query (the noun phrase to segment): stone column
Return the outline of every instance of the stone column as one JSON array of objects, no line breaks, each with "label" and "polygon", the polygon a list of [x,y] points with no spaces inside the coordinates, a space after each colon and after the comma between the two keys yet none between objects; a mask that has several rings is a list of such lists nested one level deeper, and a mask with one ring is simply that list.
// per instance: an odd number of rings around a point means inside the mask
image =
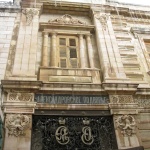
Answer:
[{"label": "stone column", "polygon": [[43,47],[42,60],[42,66],[43,66],[47,67],[48,65],[48,33],[47,32],[43,32],[44,37],[43,35],[44,39],[43,40]]},{"label": "stone column", "polygon": [[86,40],[87,44],[88,54],[89,60],[90,68],[95,68],[94,65],[94,61],[93,50],[91,41],[90,34],[89,34],[87,35],[86,36]]},{"label": "stone column", "polygon": [[85,48],[83,38],[83,34],[80,34],[79,37],[79,41],[80,45],[79,43],[80,49],[79,47],[80,55],[81,68],[86,68],[86,61],[85,52]]},{"label": "stone column", "polygon": [[57,63],[58,65],[57,60],[57,34],[55,33],[51,33],[52,37],[52,44],[51,48],[50,61],[50,66],[53,67],[58,67]]}]

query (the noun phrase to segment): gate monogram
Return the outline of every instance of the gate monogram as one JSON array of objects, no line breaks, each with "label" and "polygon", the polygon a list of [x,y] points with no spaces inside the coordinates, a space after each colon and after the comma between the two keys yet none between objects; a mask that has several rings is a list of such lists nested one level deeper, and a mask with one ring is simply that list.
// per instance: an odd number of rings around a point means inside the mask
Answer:
[{"label": "gate monogram", "polygon": [[[92,127],[86,126],[82,128],[82,133],[83,133],[81,137],[83,143],[87,145],[91,145],[93,143],[94,139],[92,135],[91,128]],[[89,125],[90,122],[86,117],[84,121],[83,119],[83,124],[85,125]]]},{"label": "gate monogram", "polygon": [[[61,126],[57,128],[55,135],[57,142],[62,145],[66,145],[70,140],[70,138],[68,136],[68,128],[64,126]],[[61,118],[59,118],[59,124],[65,125],[65,119]]]}]

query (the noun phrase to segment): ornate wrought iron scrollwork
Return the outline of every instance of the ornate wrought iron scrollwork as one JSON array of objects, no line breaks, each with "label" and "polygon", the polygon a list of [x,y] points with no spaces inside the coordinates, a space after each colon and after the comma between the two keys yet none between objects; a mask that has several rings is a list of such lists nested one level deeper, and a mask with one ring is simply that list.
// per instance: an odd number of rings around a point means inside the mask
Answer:
[{"label": "ornate wrought iron scrollwork", "polygon": [[70,117],[72,116],[66,117],[60,117],[62,118],[55,116],[34,116],[33,118],[32,145],[32,150],[54,150],[52,149],[59,150],[116,150],[117,148],[116,140],[115,135],[112,117],[107,117],[109,116],[103,117]]}]

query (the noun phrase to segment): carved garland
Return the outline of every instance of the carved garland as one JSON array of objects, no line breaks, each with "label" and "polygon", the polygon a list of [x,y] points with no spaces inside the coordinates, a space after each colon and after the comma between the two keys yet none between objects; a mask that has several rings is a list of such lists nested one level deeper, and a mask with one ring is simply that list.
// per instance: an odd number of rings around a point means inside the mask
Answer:
[{"label": "carved garland", "polygon": [[125,136],[131,136],[136,133],[135,131],[136,123],[134,117],[130,115],[121,115],[123,116],[118,116],[120,117],[116,118],[116,124],[119,129],[120,127],[121,133]]},{"label": "carved garland", "polygon": [[123,103],[121,104],[130,103],[135,103],[133,98],[132,95],[110,95],[110,102],[113,103]]},{"label": "carved garland", "polygon": [[107,26],[107,22],[109,17],[109,15],[104,13],[96,13],[95,16],[95,18],[99,20],[101,24],[103,29],[106,30]]},{"label": "carved garland", "polygon": [[85,25],[86,23],[81,21],[77,19],[72,17],[71,15],[66,14],[61,17],[54,19],[49,20],[48,23],[54,24],[52,23],[63,24],[72,24],[81,25]]},{"label": "carved garland", "polygon": [[8,115],[6,119],[6,126],[8,129],[8,135],[12,135],[17,137],[21,135],[25,135],[24,131],[25,133],[25,131],[29,126],[30,121],[30,117],[26,115],[20,114],[11,114],[13,115]]},{"label": "carved garland", "polygon": [[28,24],[29,26],[32,21],[34,16],[37,15],[38,15],[39,11],[38,9],[34,8],[25,8],[25,10],[24,8],[22,12],[26,17],[27,26]]},{"label": "carved garland", "polygon": [[18,101],[29,102],[34,100],[34,94],[32,93],[8,93],[7,101]]}]

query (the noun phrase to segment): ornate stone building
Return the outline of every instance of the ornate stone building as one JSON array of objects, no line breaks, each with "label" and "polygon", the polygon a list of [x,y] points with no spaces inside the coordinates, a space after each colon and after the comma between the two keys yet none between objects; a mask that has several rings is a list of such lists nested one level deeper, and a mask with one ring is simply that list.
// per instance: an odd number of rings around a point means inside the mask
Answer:
[{"label": "ornate stone building", "polygon": [[0,3],[0,68],[1,90],[1,116],[3,128],[2,134],[3,140],[2,144],[3,150],[86,150],[121,150],[125,149],[146,150],[150,150],[150,64],[150,14],[149,7],[132,5],[113,2],[102,0],[96,0],[92,3],[89,1],[74,2],[70,0],[57,1],[45,0],[17,0],[12,3]]}]

